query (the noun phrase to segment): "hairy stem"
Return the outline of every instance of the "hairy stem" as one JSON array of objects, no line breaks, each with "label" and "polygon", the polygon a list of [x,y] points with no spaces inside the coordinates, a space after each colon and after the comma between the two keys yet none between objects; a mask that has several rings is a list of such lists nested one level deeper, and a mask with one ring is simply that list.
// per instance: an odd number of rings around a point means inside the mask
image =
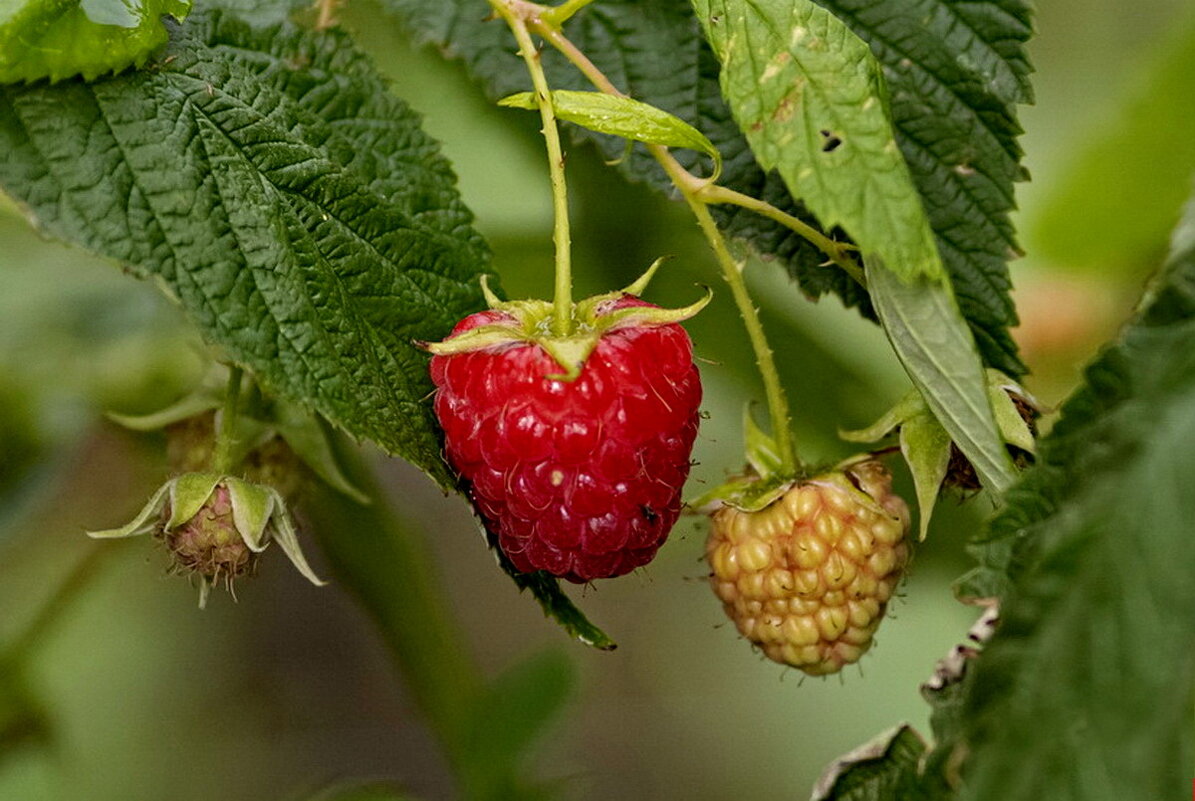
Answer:
[{"label": "hairy stem", "polygon": [[559,336],[569,336],[572,326],[572,295],[570,241],[566,184],[563,152],[549,88],[538,48],[533,43],[524,14],[528,10],[540,7],[524,3],[515,3],[510,0],[489,0],[492,6],[508,25],[515,36],[535,89],[548,156],[553,198],[555,259],[555,288],[553,304],[553,333]]},{"label": "hairy stem", "polygon": [[735,261],[705,202],[682,189],[686,201],[697,218],[699,224],[717,258],[746,328],[765,390],[773,437],[776,443],[783,474],[794,475],[799,464],[792,435],[788,401],[776,367],[773,353],[768,344],[759,316],[746,288],[740,264]]},{"label": "hairy stem", "polygon": [[708,185],[701,190],[701,198],[705,203],[720,204],[733,204],[752,211],[782,224],[800,235],[825,253],[833,263],[841,268],[860,285],[866,287],[866,283],[862,268],[849,254],[849,247],[832,239],[803,221],[764,201],[722,186]]},{"label": "hairy stem", "polygon": [[243,374],[243,369],[234,365],[229,367],[229,375],[224,403],[221,412],[220,426],[217,435],[213,467],[218,473],[229,473],[235,466],[233,462],[238,443],[236,428]]}]

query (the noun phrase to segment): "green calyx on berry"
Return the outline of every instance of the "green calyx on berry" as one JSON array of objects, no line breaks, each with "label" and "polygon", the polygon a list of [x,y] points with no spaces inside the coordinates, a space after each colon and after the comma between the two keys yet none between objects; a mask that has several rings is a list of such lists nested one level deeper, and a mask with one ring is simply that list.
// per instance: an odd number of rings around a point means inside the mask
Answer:
[{"label": "green calyx on berry", "polygon": [[748,512],[760,511],[785,494],[802,475],[784,470],[775,439],[767,434],[754,422],[748,405],[744,410],[744,433],[745,453],[748,466],[744,472],[731,478],[726,482],[687,502],[687,506],[696,512],[711,513],[724,505]]},{"label": "green calyx on berry", "polygon": [[476,327],[441,342],[420,344],[432,354],[444,356],[494,348],[515,343],[534,343],[543,348],[564,371],[548,377],[572,382],[580,375],[586,360],[604,334],[622,328],[678,323],[697,315],[711,299],[712,293],[707,287],[705,296],[691,305],[678,309],[636,306],[610,310],[610,306],[627,295],[640,296],[665,258],[656,260],[640,278],[622,290],[595,296],[573,303],[569,331],[564,336],[554,333],[552,327],[554,308],[552,302],[534,299],[502,302],[489,288],[485,276],[480,279],[489,310],[498,313],[493,323]]},{"label": "green calyx on berry", "polygon": [[[967,489],[979,489],[974,469],[958,450],[917,390],[912,390],[877,421],[864,429],[838,432],[841,438],[850,442],[876,443],[895,433],[899,439],[899,445],[914,478],[920,514],[920,539],[924,540],[938,494],[944,486],[957,486]],[[1035,451],[1035,419],[1038,414],[1038,404],[1025,389],[999,371],[987,369],[987,389],[1000,433],[1016,463],[1022,467],[1030,461]]]},{"label": "green calyx on berry", "polygon": [[231,589],[234,578],[252,573],[258,557],[271,542],[276,542],[301,574],[318,587],[326,584],[312,570],[299,545],[296,528],[284,498],[276,489],[218,473],[184,473],[169,480],[156,491],[135,518],[123,527],[87,533],[91,537],[100,539],[123,538],[151,534],[163,540],[171,554],[175,570],[200,577],[200,608],[205,606],[212,587],[221,580]]}]

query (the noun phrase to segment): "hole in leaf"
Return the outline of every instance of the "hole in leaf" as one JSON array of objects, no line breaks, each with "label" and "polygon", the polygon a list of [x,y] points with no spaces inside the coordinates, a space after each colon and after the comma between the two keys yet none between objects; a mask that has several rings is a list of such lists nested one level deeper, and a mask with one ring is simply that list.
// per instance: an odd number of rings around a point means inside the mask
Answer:
[{"label": "hole in leaf", "polygon": [[822,152],[832,152],[842,144],[843,140],[838,136],[829,130],[822,129],[820,133],[824,140],[822,148]]}]

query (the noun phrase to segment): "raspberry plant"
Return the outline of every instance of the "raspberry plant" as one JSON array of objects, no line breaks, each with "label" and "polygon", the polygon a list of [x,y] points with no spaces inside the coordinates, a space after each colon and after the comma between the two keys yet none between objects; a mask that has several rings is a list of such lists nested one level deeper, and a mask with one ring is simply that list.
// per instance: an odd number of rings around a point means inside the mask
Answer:
[{"label": "raspberry plant", "polygon": [[[708,560],[711,609],[721,604],[750,649],[816,676],[865,660],[903,573],[945,540],[967,538],[978,565],[955,584],[957,599],[985,610],[963,645],[925,672],[931,731],[901,724],[830,765],[812,791],[815,800],[1152,799],[1182,794],[1191,775],[1194,593],[1182,567],[1193,562],[1188,481],[1195,402],[1195,199],[1181,216],[1163,264],[1124,331],[1098,356],[1040,443],[1026,365],[1009,330],[1017,325],[1008,262],[1021,252],[1011,218],[1016,183],[1025,179],[1017,107],[1030,102],[1032,12],[1025,0],[572,0],[382,0],[380,13],[462,65],[490,102],[538,116],[553,216],[553,260],[535,267],[552,299],[510,300],[445,154],[340,18],[339,3],[13,0],[0,10],[0,191],[41,234],[77,246],[161,287],[204,342],[205,378],[161,411],[111,417],[135,431],[166,429],[172,466],[132,522],[93,534],[114,540],[147,533],[202,593],[234,579],[245,594],[271,540],[313,585],[326,575],[368,610],[467,799],[547,798],[560,791],[524,766],[530,746],[568,692],[563,657],[533,657],[492,679],[469,657],[428,554],[388,501],[375,468],[386,456],[404,460],[477,511],[478,547],[572,639],[606,652],[616,645],[560,583],[612,579],[640,568],[663,581],[652,560],[661,548]],[[829,423],[865,452],[846,455],[801,441],[822,376],[783,380],[797,343],[767,332],[746,272],[784,272],[794,283],[777,303],[794,305],[829,294],[880,326],[911,388],[869,429],[843,414]],[[653,266],[626,289],[574,300],[573,227],[567,154],[590,149],[627,178],[682,202],[706,245],[705,264]],[[718,443],[718,480],[686,489],[705,378],[724,365],[700,366],[703,300],[688,306],[646,282],[658,269],[698,274],[738,312],[766,407],[766,432],[748,409],[742,449]],[[31,677],[47,630],[121,546],[94,546],[0,651],[0,747],[53,736]],[[1098,236],[1070,237],[1072,252],[1106,238],[1120,255],[1156,245],[1160,221],[1178,219],[1178,184],[1195,165],[1187,135],[1147,199],[1097,201]],[[25,476],[38,447],[26,409],[0,391],[0,480]],[[1195,70],[1186,44],[1168,55],[1144,117],[1178,125]],[[979,532],[930,530],[930,511],[953,484],[992,510]],[[1123,147],[1058,191],[1058,209],[1109,189],[1102,173]],[[913,479],[921,543],[910,537],[909,507],[892,489],[890,469]],[[709,539],[669,538],[685,498]],[[384,785],[322,791],[320,798],[409,798]],[[770,681],[777,667],[747,660],[723,683]],[[318,542],[317,571],[308,564],[299,540]],[[1143,139],[1131,124],[1112,144]]]}]

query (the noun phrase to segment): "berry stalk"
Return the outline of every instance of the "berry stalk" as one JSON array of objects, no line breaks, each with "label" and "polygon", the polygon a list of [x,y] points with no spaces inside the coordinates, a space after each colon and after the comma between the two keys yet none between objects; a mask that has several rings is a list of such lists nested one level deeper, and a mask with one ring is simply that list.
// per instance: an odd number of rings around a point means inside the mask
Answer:
[{"label": "berry stalk", "polygon": [[[736,202],[740,194],[729,191],[706,198],[706,192],[712,188],[709,180],[698,178],[687,171],[663,145],[647,144],[647,148],[665,170],[692,210],[718,261],[746,328],[765,389],[773,436],[776,442],[782,470],[788,474],[796,474],[799,463],[792,434],[788,402],[756,308],[751,300],[743,279],[741,265],[734,260],[708,209],[709,202]],[[541,18],[531,17],[529,21],[535,30],[562,53],[602,92],[621,97],[626,97],[564,34]],[[801,225],[797,232],[804,236],[815,235],[814,244],[840,256],[838,245],[804,223],[776,209],[775,213]],[[770,206],[762,201],[755,201],[764,206]]]},{"label": "berry stalk", "polygon": [[533,43],[525,17],[512,9],[513,4],[503,0],[490,0],[491,5],[507,24],[516,38],[535,90],[548,156],[553,199],[555,259],[555,286],[553,302],[553,334],[562,337],[569,336],[572,328],[572,296],[570,239],[564,159],[554,110],[552,105],[550,91],[542,65],[539,51]]},{"label": "berry stalk", "polygon": [[229,369],[229,375],[224,403],[220,415],[220,422],[213,462],[213,468],[216,472],[229,473],[235,466],[234,454],[237,449],[236,423],[239,410],[240,394],[244,369],[233,364]]},{"label": "berry stalk", "polygon": [[742,274],[742,265],[734,260],[705,203],[682,187],[682,192],[717,258],[746,328],[765,390],[773,437],[776,443],[782,471],[786,474],[795,474],[799,464],[792,435],[788,401],[776,367],[773,352],[768,344],[758,313],[748,293]]}]

